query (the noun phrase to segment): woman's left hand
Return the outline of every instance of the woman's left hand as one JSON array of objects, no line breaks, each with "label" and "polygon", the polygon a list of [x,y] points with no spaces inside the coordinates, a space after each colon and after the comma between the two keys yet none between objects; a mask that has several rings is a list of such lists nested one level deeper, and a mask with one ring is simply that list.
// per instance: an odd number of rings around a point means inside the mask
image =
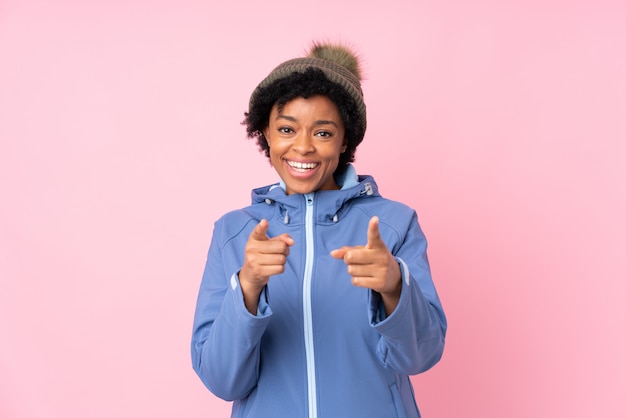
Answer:
[{"label": "woman's left hand", "polygon": [[352,277],[352,285],[369,288],[381,294],[387,315],[391,314],[397,305],[400,297],[401,289],[401,274],[399,264],[387,247],[380,235],[378,224],[378,217],[374,216],[370,220],[368,225],[367,242],[366,246],[347,246],[331,251],[330,255],[337,259],[343,259],[347,266],[347,271]]}]

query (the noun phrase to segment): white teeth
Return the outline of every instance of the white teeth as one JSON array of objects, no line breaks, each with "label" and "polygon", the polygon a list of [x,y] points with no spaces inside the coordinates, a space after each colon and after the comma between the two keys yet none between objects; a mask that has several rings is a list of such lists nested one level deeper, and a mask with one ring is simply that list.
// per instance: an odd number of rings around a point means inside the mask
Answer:
[{"label": "white teeth", "polygon": [[287,163],[293,168],[297,170],[302,171],[309,170],[314,168],[319,164],[315,163],[304,163],[292,161],[288,161]]}]

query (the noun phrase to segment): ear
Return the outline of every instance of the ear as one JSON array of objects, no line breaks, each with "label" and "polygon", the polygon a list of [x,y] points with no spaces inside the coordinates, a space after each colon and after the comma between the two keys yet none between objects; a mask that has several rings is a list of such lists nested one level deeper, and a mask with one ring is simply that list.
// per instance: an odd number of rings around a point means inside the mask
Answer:
[{"label": "ear", "polygon": [[270,146],[269,133],[269,127],[266,127],[266,128],[262,130],[263,135],[268,145],[268,147]]},{"label": "ear", "polygon": [[347,149],[347,144],[344,144],[341,149],[341,153],[344,153]]}]

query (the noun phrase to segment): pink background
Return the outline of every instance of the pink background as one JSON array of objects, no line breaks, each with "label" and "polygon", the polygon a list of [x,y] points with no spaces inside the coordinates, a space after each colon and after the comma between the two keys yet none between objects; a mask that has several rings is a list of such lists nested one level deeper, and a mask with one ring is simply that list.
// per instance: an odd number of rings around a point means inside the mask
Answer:
[{"label": "pink background", "polygon": [[413,379],[419,404],[425,417],[626,417],[626,244],[626,4],[621,1],[344,1],[333,0],[248,2],[172,1],[0,1],[0,414],[1,418],[225,417],[231,406],[210,394],[192,372],[189,351],[192,316],[213,222],[226,211],[248,204],[249,189],[277,180],[273,171],[246,136],[240,122],[252,89],[279,62],[300,55],[313,38],[350,41],[364,57],[369,127],[355,164],[360,173],[374,174],[384,195],[416,207],[429,241],[433,273],[450,322],[445,357],[434,369]]}]

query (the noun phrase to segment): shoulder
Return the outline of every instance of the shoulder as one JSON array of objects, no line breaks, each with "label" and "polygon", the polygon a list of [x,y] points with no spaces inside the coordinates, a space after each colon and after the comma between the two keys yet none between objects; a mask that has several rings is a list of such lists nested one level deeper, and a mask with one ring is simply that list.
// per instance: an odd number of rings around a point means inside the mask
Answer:
[{"label": "shoulder", "polygon": [[364,212],[370,216],[378,216],[381,220],[385,220],[391,223],[395,221],[401,221],[416,216],[416,211],[411,207],[401,202],[385,198],[379,195],[357,199],[353,207]]},{"label": "shoulder", "polygon": [[402,202],[386,198],[381,195],[374,177],[369,175],[361,175],[359,178],[359,192],[352,201],[352,208],[361,211],[369,218],[373,216],[378,216],[381,223],[387,224],[395,229],[404,230],[413,219],[417,217],[415,209]]},{"label": "shoulder", "polygon": [[257,203],[244,208],[233,210],[226,213],[217,220],[214,225],[213,239],[223,243],[224,244],[241,235],[247,237],[254,226],[262,219],[268,217],[267,209],[267,205]]}]

